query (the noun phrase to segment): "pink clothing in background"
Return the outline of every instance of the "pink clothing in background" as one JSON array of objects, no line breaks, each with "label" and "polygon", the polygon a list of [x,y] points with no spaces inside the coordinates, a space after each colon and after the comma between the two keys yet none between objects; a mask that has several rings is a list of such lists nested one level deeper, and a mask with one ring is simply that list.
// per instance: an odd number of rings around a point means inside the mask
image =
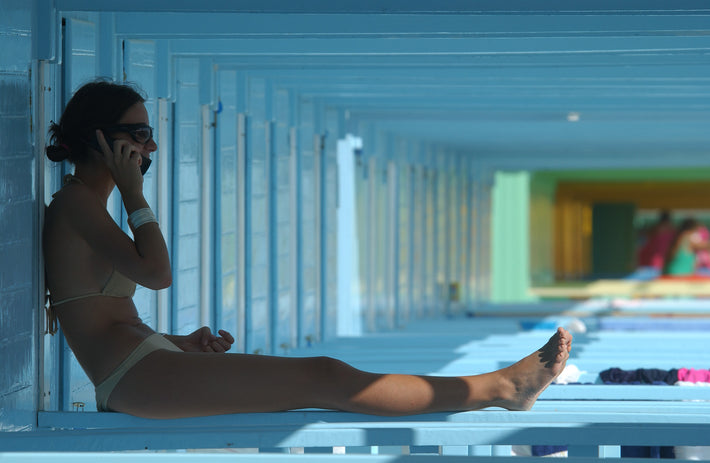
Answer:
[{"label": "pink clothing in background", "polygon": [[[696,260],[697,268],[706,268],[710,269],[710,252],[706,250],[700,250],[696,252]],[[700,242],[708,242],[710,239],[710,231],[704,226],[700,226],[696,233]]]},{"label": "pink clothing in background", "polygon": [[678,371],[678,380],[681,381],[699,383],[697,382],[710,383],[710,371],[701,369],[697,370],[693,368],[688,369],[686,368],[680,368]]}]

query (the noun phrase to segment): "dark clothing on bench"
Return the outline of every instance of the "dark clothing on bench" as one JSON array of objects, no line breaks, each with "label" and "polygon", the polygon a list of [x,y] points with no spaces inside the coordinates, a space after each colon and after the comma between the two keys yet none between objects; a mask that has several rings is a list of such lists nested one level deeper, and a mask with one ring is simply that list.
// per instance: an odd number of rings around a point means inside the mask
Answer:
[{"label": "dark clothing on bench", "polygon": [[678,381],[678,369],[665,370],[659,369],[651,369],[641,368],[634,370],[624,370],[617,368],[610,368],[599,373],[601,380],[606,384],[642,384],[673,385]]}]

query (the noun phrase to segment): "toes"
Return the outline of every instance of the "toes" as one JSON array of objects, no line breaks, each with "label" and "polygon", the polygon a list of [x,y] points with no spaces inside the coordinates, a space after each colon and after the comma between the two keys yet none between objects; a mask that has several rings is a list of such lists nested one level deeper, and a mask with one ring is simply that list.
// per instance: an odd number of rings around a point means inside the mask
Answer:
[{"label": "toes", "polygon": [[556,335],[560,336],[558,337],[560,345],[565,345],[566,348],[569,352],[571,349],[571,345],[573,338],[573,337],[568,331],[561,327],[558,327]]},{"label": "toes", "polygon": [[567,351],[570,352],[571,352],[573,337],[573,335],[569,333],[568,332],[567,341]]}]

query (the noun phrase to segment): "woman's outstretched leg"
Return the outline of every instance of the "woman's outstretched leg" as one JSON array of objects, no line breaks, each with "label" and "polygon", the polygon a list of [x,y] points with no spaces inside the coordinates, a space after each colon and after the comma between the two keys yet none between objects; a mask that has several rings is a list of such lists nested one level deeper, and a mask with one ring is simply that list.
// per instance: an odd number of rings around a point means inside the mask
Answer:
[{"label": "woman's outstretched leg", "polygon": [[540,394],[563,369],[571,348],[572,335],[559,328],[544,347],[509,367],[481,375],[454,377],[439,377],[393,374],[377,374],[360,371],[340,361],[325,357],[307,358],[293,358],[231,354],[182,353],[157,351],[144,358],[123,377],[109,399],[109,406],[115,410],[139,416],[158,418],[171,418],[249,412],[263,412],[315,407],[379,415],[404,415],[443,411],[462,411],[497,406],[513,410],[529,409]]},{"label": "woman's outstretched leg", "polygon": [[[479,375],[458,377],[442,377],[399,375],[382,375],[370,384],[362,384],[345,403],[333,408],[382,415],[403,415],[415,413],[474,410],[492,406],[496,406],[512,410],[526,410],[532,407],[538,396],[563,370],[571,349],[572,336],[565,329],[559,328],[543,347],[511,366],[492,372]],[[354,409],[350,408],[350,404],[355,405]]]}]

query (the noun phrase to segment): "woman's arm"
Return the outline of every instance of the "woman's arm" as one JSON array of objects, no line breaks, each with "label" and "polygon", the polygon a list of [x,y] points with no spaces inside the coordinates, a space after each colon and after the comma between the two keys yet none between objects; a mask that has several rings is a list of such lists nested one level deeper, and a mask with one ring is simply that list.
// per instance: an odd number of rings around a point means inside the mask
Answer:
[{"label": "woman's arm", "polygon": [[[121,230],[108,213],[97,191],[90,187],[75,187],[62,196],[65,203],[61,210],[66,213],[70,224],[98,256],[108,261],[122,274],[141,285],[153,289],[165,288],[171,284],[172,278],[167,246],[157,223],[147,223],[134,229],[134,240]],[[97,137],[103,149],[102,155],[114,183],[119,189],[128,214],[140,209],[149,207],[143,195],[143,178],[140,172],[140,156],[135,147],[125,140],[116,140],[112,149],[108,147],[104,138],[99,131]]]},{"label": "woman's arm", "polygon": [[[151,282],[153,285],[148,287],[152,289],[159,289],[168,287],[172,282],[172,278],[168,251],[164,238],[157,222],[149,222],[132,229],[134,237],[135,249],[141,259],[145,271],[152,275]],[[126,210],[129,215],[133,212],[140,209],[149,208],[149,207],[141,191],[122,195],[122,197]]]},{"label": "woman's arm", "polygon": [[130,238],[115,222],[94,192],[88,188],[78,186],[62,195],[60,207],[68,223],[100,259],[110,262],[121,273],[136,283],[151,289],[159,289],[169,286],[171,282],[170,264],[166,246],[158,225],[151,223],[139,227],[134,233],[135,241]]},{"label": "woman's arm", "polygon": [[[140,209],[150,208],[143,194],[143,176],[140,171],[141,155],[133,144],[125,140],[116,140],[110,148],[101,130],[97,130],[96,133],[103,157],[115,183],[121,194],[124,205],[129,217],[134,212]],[[135,242],[135,250],[140,257],[145,271],[152,275],[150,279],[152,284],[147,286],[152,289],[159,289],[167,287],[171,284],[172,278],[168,253],[166,244],[157,222],[149,222],[132,229]]]}]

